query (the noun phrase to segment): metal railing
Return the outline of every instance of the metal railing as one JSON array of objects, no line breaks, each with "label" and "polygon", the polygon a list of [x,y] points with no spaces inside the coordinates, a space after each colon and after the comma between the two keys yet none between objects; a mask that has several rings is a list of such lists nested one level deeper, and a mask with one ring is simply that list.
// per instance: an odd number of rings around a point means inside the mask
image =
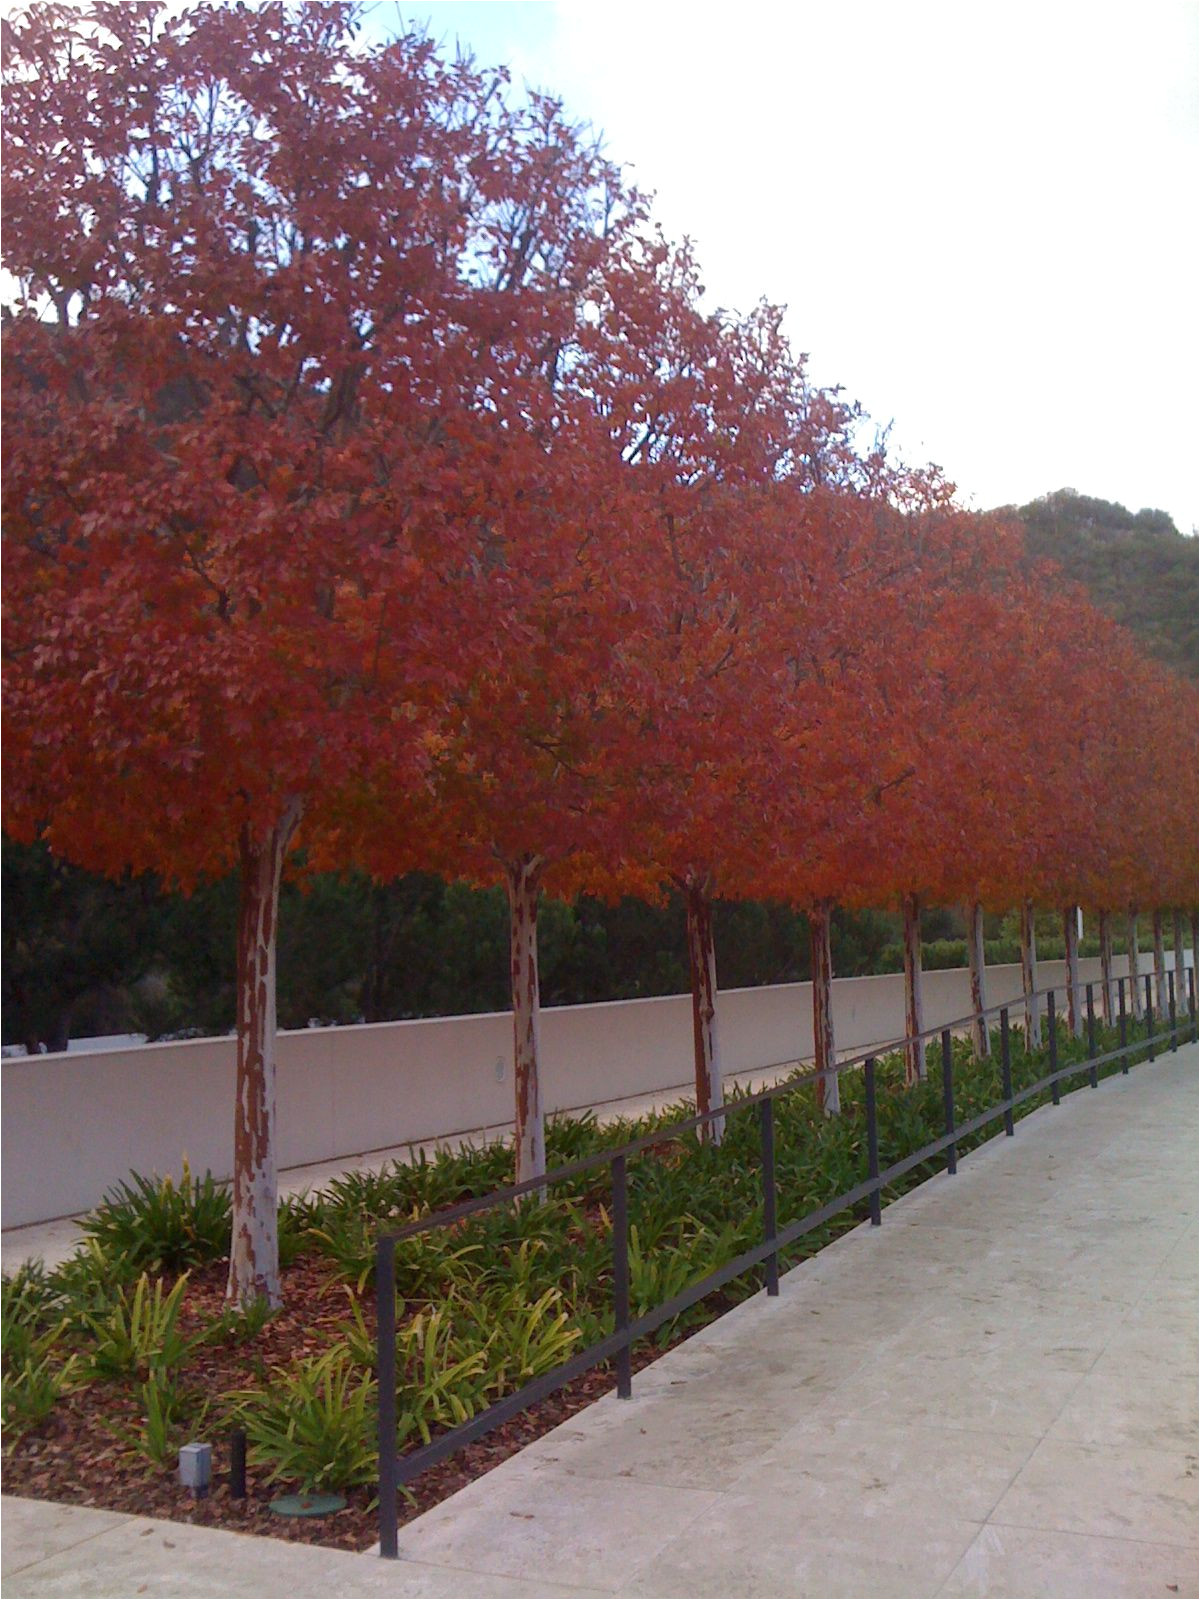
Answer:
[{"label": "metal railing", "polygon": [[[398,1547],[398,1494],[400,1486],[602,1363],[614,1360],[618,1396],[629,1397],[632,1389],[632,1345],[752,1268],[764,1265],[766,1294],[779,1294],[779,1252],[847,1209],[867,1202],[870,1224],[881,1225],[881,1192],[913,1169],[944,1153],[947,1173],[956,1172],[959,1143],[1002,1117],[1006,1136],[1014,1136],[1014,1108],[1048,1089],[1056,1106],[1064,1079],[1086,1072],[1091,1086],[1097,1087],[1099,1067],[1118,1061],[1127,1074],[1130,1056],[1145,1051],[1152,1062],[1159,1044],[1174,1050],[1183,1038],[1199,1039],[1194,968],[1188,968],[1187,1024],[1177,1017],[1175,972],[1168,973],[1168,1006],[1155,1020],[1154,974],[1145,974],[1144,1024],[1139,1030],[1125,1003],[1132,978],[1110,979],[1109,995],[1116,991],[1117,1048],[1097,1053],[1094,982],[1075,986],[1086,995],[1086,1057],[1059,1066],[1055,986],[839,1062],[831,1071],[840,1074],[863,1068],[868,1170],[864,1181],[780,1229],[777,1223],[774,1123],[774,1101],[829,1076],[829,1071],[813,1071],[670,1124],[616,1148],[597,1152],[533,1178],[463,1201],[378,1237],[375,1258],[377,1337],[380,1555],[395,1558]],[[396,1337],[396,1246],[406,1241],[606,1165],[610,1168],[613,1332],[422,1447],[400,1454],[397,1440]],[[650,1311],[631,1317],[628,1208],[628,1160],[721,1118],[757,1109],[760,1133],[763,1239]],[[944,1134],[880,1169],[877,1064],[879,1056],[940,1039]],[[1002,1100],[961,1124],[955,1120],[952,1038],[957,1031],[998,1017]],[[1039,1015],[1038,1001],[1045,1004],[1049,1072],[1014,1092],[1009,1012],[1015,1008]]]}]

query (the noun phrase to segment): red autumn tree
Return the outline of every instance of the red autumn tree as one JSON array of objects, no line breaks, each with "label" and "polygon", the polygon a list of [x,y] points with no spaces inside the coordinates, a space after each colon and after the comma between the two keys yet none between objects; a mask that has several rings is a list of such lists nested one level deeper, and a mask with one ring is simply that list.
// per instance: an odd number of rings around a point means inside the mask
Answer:
[{"label": "red autumn tree", "polygon": [[856,713],[854,607],[870,557],[855,536],[871,516],[868,475],[852,444],[855,413],[831,393],[813,390],[783,337],[779,312],[764,305],[745,320],[721,318],[690,333],[708,353],[698,358],[673,323],[674,349],[661,358],[664,372],[704,369],[708,383],[694,403],[664,415],[655,456],[643,465],[648,524],[671,555],[658,624],[648,644],[656,659],[647,711],[648,757],[638,788],[640,846],[685,901],[692,986],[697,1103],[705,1111],[717,1108],[723,1098],[711,905],[717,894],[782,896],[796,855],[863,793],[875,765],[857,738],[863,719]]},{"label": "red autumn tree", "polygon": [[[583,132],[566,124],[556,103],[536,97],[514,128],[504,182],[479,229],[473,270],[487,331],[462,374],[461,403],[470,414],[472,471],[443,486],[442,515],[468,557],[443,571],[445,603],[455,622],[455,650],[445,672],[430,678],[424,700],[428,819],[421,833],[422,864],[452,876],[505,884],[510,906],[517,1176],[524,1181],[546,1170],[539,1064],[538,905],[543,886],[579,884],[582,873],[620,849],[611,804],[640,696],[634,687],[636,611],[651,593],[650,568],[629,500],[621,418],[644,382],[622,342],[630,301],[644,299],[660,270],[666,248],[645,231],[643,206]],[[409,844],[389,805],[398,777],[381,762],[347,821],[340,848],[384,877],[410,866]],[[381,640],[384,680],[393,637]]]},{"label": "red autumn tree", "polygon": [[476,223],[506,158],[495,80],[441,62],[419,38],[365,48],[351,6],[203,8],[170,17],[156,4],[100,4],[87,11],[39,6],[5,23],[4,264],[19,284],[18,306],[5,327],[6,825],[95,870],[151,869],[181,885],[239,866],[237,1085],[230,1296],[279,1302],[274,1154],[274,962],[279,881],[289,847],[366,758],[386,759],[402,791],[418,760],[417,721],[393,695],[383,713],[375,702],[382,634],[408,642],[407,676],[423,683],[445,637],[442,565],[466,558],[440,517],[439,482],[465,470],[456,373],[482,337],[472,276]]}]

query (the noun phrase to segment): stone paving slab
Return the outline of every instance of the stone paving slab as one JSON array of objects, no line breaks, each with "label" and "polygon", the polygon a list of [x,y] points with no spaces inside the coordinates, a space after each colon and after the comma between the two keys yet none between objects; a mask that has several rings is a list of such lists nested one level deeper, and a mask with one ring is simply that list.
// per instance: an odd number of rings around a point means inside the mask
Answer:
[{"label": "stone paving slab", "polygon": [[998,1138],[885,1209],[882,1228],[859,1227],[784,1277],[779,1298],[753,1297],[636,1376],[632,1400],[609,1395],[401,1530],[401,1563],[80,1509],[5,1501],[4,1595],[14,1595],[889,1595],[1197,1595],[1197,1049],[1189,1047],[1040,1109]]},{"label": "stone paving slab", "polygon": [[779,1299],[755,1296],[636,1378],[631,1401],[609,1396],[400,1531],[401,1553],[411,1559],[480,1567],[595,1585],[632,1595],[1196,1594],[1196,1119],[1197,1051],[1193,1046],[1040,1109],[998,1138],[886,1209],[882,1228],[859,1227],[786,1276]]},{"label": "stone paving slab", "polygon": [[518,1577],[481,1578],[478,1574],[413,1561],[384,1562],[376,1557],[178,1523],[6,1497],[3,1502],[3,1574],[0,1590],[5,1596],[281,1597],[456,1597],[476,1595],[523,1597],[567,1597],[605,1593]]}]

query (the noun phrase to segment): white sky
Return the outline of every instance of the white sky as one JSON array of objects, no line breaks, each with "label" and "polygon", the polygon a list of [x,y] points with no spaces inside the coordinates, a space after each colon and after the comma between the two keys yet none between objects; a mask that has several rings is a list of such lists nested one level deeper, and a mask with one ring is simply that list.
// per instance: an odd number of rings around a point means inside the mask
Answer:
[{"label": "white sky", "polygon": [[656,211],[670,232],[695,238],[712,303],[744,307],[763,294],[788,304],[790,331],[818,383],[838,382],[885,422],[909,457],[937,460],[978,506],[1023,501],[1064,485],[1130,506],[1168,509],[1183,532],[1200,526],[1200,404],[1197,399],[1200,157],[1200,3],[1196,0],[1009,1],[809,0],[716,7],[662,0],[423,0],[376,0],[370,27],[392,33],[400,18],[430,22],[434,38],[471,45],[481,63],[508,62],[516,78],[561,95],[571,113],[604,129],[609,153],[658,196]]}]

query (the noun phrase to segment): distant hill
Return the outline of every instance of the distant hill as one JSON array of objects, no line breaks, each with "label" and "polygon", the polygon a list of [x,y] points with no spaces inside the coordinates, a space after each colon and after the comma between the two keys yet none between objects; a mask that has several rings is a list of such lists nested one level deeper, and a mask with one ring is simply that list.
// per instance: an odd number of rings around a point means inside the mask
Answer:
[{"label": "distant hill", "polygon": [[1148,509],[1132,512],[1120,505],[1061,489],[1021,507],[1004,508],[1023,522],[1030,554],[1055,560],[1068,575],[1088,589],[1096,605],[1141,638],[1150,653],[1187,677],[1198,678],[1198,613],[1200,609],[1200,540],[1180,534],[1167,512]]}]

